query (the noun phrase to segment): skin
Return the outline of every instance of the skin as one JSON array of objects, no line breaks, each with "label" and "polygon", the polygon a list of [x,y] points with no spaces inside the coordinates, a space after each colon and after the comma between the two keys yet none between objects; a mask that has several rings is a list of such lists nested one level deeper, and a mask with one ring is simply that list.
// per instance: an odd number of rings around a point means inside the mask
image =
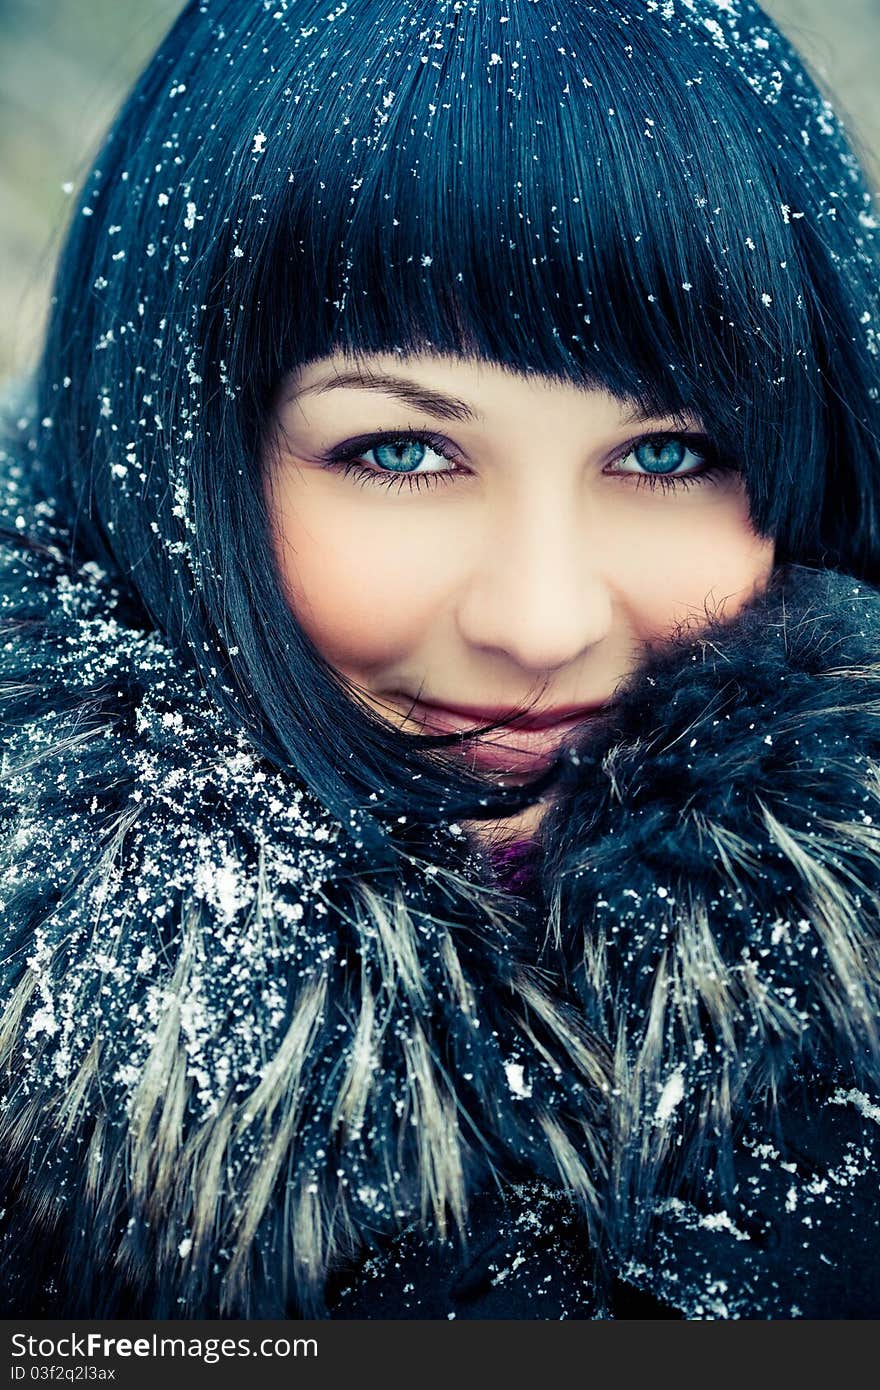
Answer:
[{"label": "skin", "polygon": [[[733,470],[672,490],[643,483],[645,453],[632,452],[646,434],[701,432],[698,419],[641,418],[611,395],[454,357],[378,355],[355,359],[337,354],[312,363],[283,383],[276,398],[264,473],[280,579],[293,611],[322,654],[354,683],[369,706],[399,727],[415,731],[429,727],[411,707],[417,693],[433,703],[508,708],[531,700],[541,709],[605,702],[646,653],[683,621],[699,629],[708,611],[729,618],[767,583],[774,565],[774,541],[754,533],[742,477]],[[416,472],[453,472],[437,486],[381,486],[324,466],[327,452],[365,433],[410,429],[442,436],[443,459],[436,441],[424,446]],[[480,834],[516,838],[536,830],[547,804],[540,803],[519,817],[479,826]],[[391,376],[458,402],[457,418],[437,402],[402,400],[377,378]],[[363,448],[357,454],[362,467],[381,473],[380,462],[400,455]],[[699,447],[692,443],[673,475],[702,471]],[[512,758],[508,779],[528,777],[529,757]]]}]

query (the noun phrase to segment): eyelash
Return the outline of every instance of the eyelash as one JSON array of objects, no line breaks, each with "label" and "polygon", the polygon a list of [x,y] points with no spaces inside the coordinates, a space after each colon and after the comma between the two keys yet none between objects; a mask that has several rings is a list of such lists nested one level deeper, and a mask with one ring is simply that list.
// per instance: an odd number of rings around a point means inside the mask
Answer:
[{"label": "eyelash", "polygon": [[[390,486],[400,490],[406,485],[410,492],[456,480],[462,470],[436,470],[423,473],[402,473],[370,467],[359,462],[363,454],[383,445],[410,442],[425,444],[449,462],[455,464],[456,460],[449,455],[448,441],[429,431],[403,430],[376,434],[353,441],[326,455],[322,461],[324,466],[356,481],[367,485]],[[644,434],[627,443],[625,452],[620,453],[612,462],[626,458],[644,443],[664,444],[673,440],[684,442],[689,449],[706,461],[706,466],[698,473],[671,475],[627,472],[614,475],[634,480],[635,487],[649,487],[652,492],[659,487],[665,492],[675,491],[694,484],[717,480],[719,474],[732,471],[733,465],[723,462],[707,436],[685,431],[664,431]]]}]

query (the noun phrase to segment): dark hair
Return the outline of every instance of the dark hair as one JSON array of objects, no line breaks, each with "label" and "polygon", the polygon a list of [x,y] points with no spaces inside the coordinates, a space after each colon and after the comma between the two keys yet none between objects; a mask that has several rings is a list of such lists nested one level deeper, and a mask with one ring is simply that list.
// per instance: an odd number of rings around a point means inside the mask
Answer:
[{"label": "dark hair", "polygon": [[777,560],[839,568],[872,582],[880,580],[877,354],[878,226],[864,178],[833,111],[788,43],[751,0],[348,0],[203,0],[185,7],[122,110],[85,184],[62,257],[39,383],[40,455],[75,516],[78,547],[125,570],[154,623],[195,660],[212,692],[274,760],[291,766],[341,819],[360,807],[418,819],[499,813],[533,799],[536,791],[499,791],[363,710],[301,632],[283,597],[272,560],[259,466],[269,403],[282,375],[330,351],[446,351],[609,391],[654,412],[695,412],[720,450],[743,468],[755,530],[777,540]]}]

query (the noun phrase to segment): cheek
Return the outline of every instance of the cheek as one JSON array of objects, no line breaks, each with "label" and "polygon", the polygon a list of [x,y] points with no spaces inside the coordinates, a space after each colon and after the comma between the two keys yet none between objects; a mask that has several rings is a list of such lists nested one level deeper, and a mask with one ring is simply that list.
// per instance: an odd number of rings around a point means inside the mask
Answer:
[{"label": "cheek", "polygon": [[375,671],[410,657],[433,627],[448,583],[448,565],[442,568],[430,559],[439,552],[427,516],[414,525],[413,510],[395,506],[396,498],[370,496],[347,481],[305,473],[287,487],[276,483],[272,504],[276,530],[275,550],[288,599],[298,620],[324,657],[348,675]]},{"label": "cheek", "polygon": [[729,619],[769,581],[774,565],[774,541],[757,536],[750,524],[747,499],[740,493],[721,492],[716,496],[697,499],[693,507],[676,504],[663,516],[662,504],[648,525],[633,534],[624,583],[631,613],[637,614],[638,634],[645,639],[667,636],[682,622],[706,623],[707,614]]}]

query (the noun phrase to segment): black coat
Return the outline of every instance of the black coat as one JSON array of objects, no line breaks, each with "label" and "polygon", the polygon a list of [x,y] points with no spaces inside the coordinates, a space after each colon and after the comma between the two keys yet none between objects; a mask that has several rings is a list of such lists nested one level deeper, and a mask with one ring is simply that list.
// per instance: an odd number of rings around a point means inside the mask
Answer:
[{"label": "black coat", "polygon": [[880,1311],[878,1195],[880,938],[880,594],[844,575],[788,566],[734,621],[676,641],[641,668],[568,765],[530,894],[499,892],[490,863],[453,825],[418,850],[401,838],[396,872],[375,873],[353,828],[337,823],[295,779],[268,767],[204,694],[194,673],[144,621],[121,576],[72,560],[66,525],[8,466],[0,517],[9,536],[0,550],[0,901],[4,932],[0,1009],[3,1293],[7,1313],[64,1316],[619,1317],[760,1318],[876,1316]]}]

